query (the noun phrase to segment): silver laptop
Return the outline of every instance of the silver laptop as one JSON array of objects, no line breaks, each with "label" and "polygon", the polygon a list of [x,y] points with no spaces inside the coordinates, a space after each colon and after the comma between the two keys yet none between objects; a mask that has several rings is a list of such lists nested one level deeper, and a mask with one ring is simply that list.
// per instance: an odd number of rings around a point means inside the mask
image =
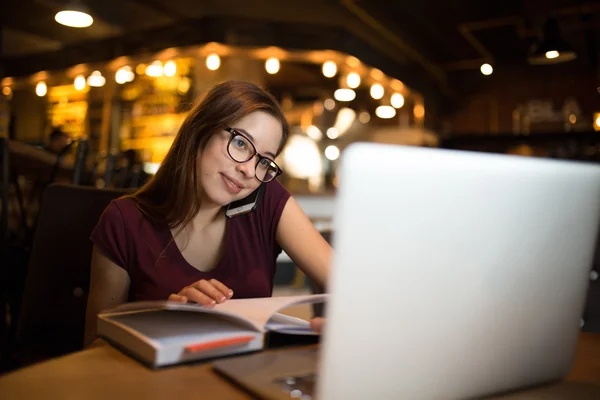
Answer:
[{"label": "silver laptop", "polygon": [[[450,399],[480,397],[560,379],[570,371],[575,350],[600,219],[600,167],[581,163],[491,154],[363,143],[350,146],[343,155],[334,221],[334,263],[329,285],[331,296],[326,312],[328,319],[319,354],[306,349],[304,356],[290,352],[271,352],[216,362],[216,369],[262,396],[274,398],[363,399]],[[249,364],[255,366],[251,374],[243,372]]]}]

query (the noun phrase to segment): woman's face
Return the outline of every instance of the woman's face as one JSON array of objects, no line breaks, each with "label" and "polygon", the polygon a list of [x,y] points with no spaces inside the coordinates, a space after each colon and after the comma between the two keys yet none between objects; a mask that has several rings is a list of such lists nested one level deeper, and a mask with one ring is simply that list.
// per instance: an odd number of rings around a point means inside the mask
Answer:
[{"label": "woman's face", "polygon": [[[257,156],[244,163],[238,163],[229,156],[227,148],[231,134],[224,130],[213,135],[200,155],[200,182],[205,196],[205,200],[220,206],[224,206],[234,201],[243,199],[259,187],[260,181],[255,178],[255,170],[258,160]],[[282,139],[282,125],[279,120],[267,113],[260,111],[256,111],[233,123],[231,127],[242,133],[250,139],[256,150],[260,155],[274,159]]]}]

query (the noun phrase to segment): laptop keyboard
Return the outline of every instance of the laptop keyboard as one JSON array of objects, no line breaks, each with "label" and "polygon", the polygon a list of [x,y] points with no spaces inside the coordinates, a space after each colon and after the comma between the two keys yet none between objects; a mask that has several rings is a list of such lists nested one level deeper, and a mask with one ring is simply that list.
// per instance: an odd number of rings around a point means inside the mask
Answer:
[{"label": "laptop keyboard", "polygon": [[300,376],[290,376],[276,379],[272,382],[277,385],[286,393],[290,396],[290,399],[311,400],[313,399],[316,378],[316,374],[311,374]]}]

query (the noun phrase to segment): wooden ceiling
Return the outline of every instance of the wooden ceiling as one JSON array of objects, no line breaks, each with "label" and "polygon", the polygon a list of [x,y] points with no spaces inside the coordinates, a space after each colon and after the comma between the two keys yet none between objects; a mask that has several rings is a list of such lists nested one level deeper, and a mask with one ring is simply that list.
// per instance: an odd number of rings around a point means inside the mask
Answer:
[{"label": "wooden ceiling", "polygon": [[[574,68],[598,71],[600,19],[600,1],[504,0],[498,2],[427,0],[413,2],[378,0],[274,0],[252,1],[230,0],[85,0],[96,20],[90,28],[76,29],[61,26],[54,21],[54,14],[66,5],[68,0],[3,0],[0,15],[2,39],[0,48],[1,76],[27,75],[42,70],[62,69],[83,62],[108,61],[118,56],[154,52],[170,47],[207,43],[211,41],[240,45],[265,46],[273,45],[301,49],[332,49],[351,54],[391,75],[400,79],[429,98],[451,96],[461,83],[453,78],[466,74],[477,74],[480,64],[486,60],[499,67],[504,66],[532,68],[526,64],[527,52],[538,36],[540,28],[548,16],[555,16],[559,22],[564,37],[576,50],[579,58],[571,63]],[[309,73],[319,74],[319,68],[299,67],[286,82],[284,74],[278,78],[282,87]]]}]

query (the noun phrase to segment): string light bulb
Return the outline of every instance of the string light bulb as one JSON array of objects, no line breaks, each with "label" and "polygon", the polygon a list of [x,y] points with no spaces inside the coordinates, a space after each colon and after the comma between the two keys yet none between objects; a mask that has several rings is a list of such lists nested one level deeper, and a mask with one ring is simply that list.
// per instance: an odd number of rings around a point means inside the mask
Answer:
[{"label": "string light bulb", "polygon": [[84,76],[83,75],[79,75],[75,78],[74,83],[74,88],[78,91],[84,90],[86,86],[86,80]]},{"label": "string light bulb", "polygon": [[334,77],[337,73],[337,67],[336,63],[330,60],[323,63],[322,70],[322,72],[325,77],[330,78]]},{"label": "string light bulb", "polygon": [[212,54],[209,54],[206,60],[206,65],[209,70],[214,71],[218,69],[219,69],[221,62],[219,55],[215,53],[210,53]]},{"label": "string light bulb", "polygon": [[106,79],[107,78],[103,77],[100,71],[96,70],[87,78],[87,84],[91,87],[101,87],[105,85]]},{"label": "string light bulb", "polygon": [[270,74],[276,74],[280,69],[280,63],[278,59],[274,57],[272,57],[267,59],[265,63],[265,67],[266,71]]},{"label": "string light bulb", "polygon": [[45,82],[43,81],[37,83],[35,90],[37,95],[37,96],[42,97],[46,95],[47,93],[47,86]]}]

